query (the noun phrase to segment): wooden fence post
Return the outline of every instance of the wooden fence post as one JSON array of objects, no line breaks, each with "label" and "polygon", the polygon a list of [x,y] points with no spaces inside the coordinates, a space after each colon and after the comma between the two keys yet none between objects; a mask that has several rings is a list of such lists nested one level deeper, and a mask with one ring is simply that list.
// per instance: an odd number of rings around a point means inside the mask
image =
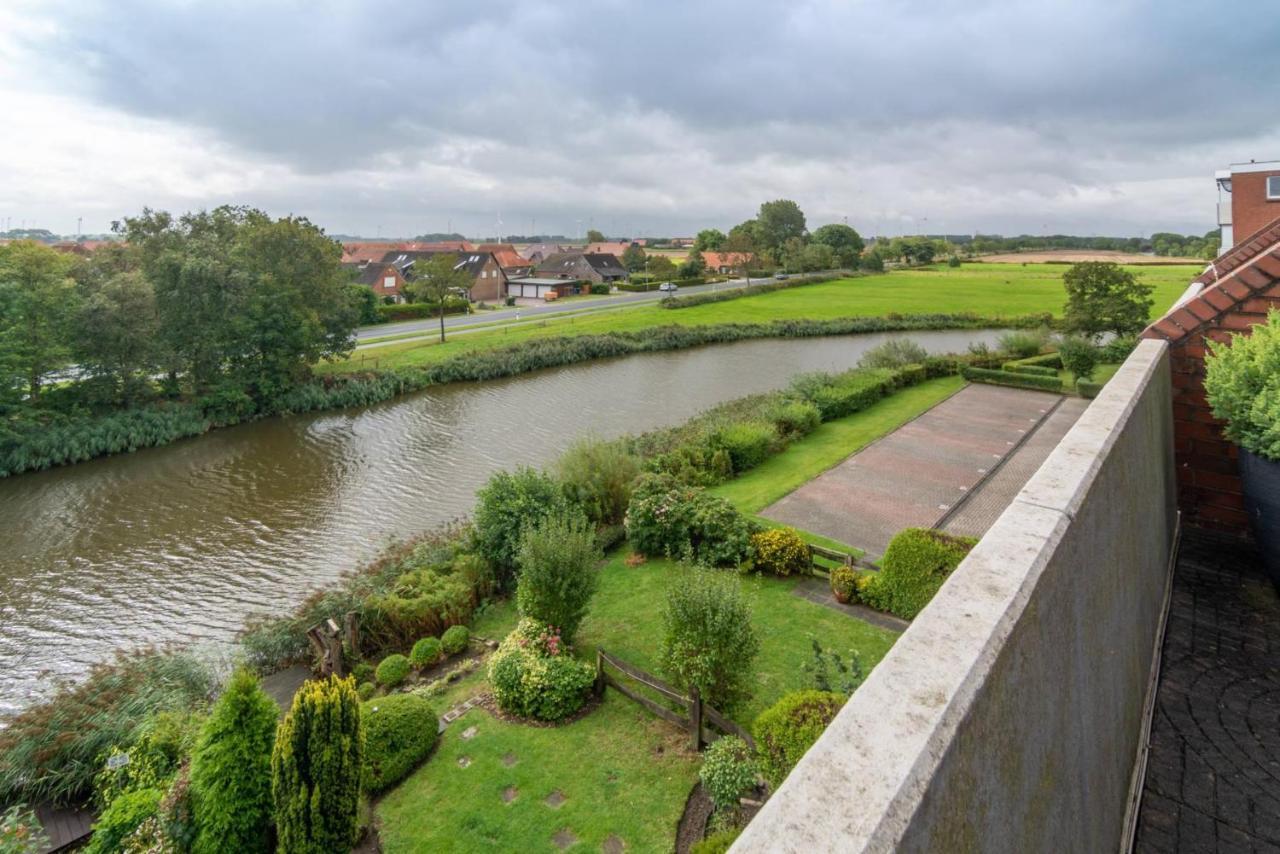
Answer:
[{"label": "wooden fence post", "polygon": [[690,724],[692,736],[692,745],[695,752],[702,750],[702,719],[703,715],[702,700],[697,685],[690,687]]},{"label": "wooden fence post", "polygon": [[602,697],[605,691],[604,670],[603,654],[602,650],[598,649],[596,659],[596,670],[594,690],[597,697]]}]

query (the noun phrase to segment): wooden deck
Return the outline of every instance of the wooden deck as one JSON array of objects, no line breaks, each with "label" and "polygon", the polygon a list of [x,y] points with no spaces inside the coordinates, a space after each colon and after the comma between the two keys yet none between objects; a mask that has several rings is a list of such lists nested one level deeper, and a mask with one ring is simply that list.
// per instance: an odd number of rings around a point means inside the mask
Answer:
[{"label": "wooden deck", "polygon": [[36,808],[36,815],[49,839],[49,845],[41,853],[61,851],[88,838],[95,817],[88,809],[69,807],[56,807],[48,805],[43,805]]}]

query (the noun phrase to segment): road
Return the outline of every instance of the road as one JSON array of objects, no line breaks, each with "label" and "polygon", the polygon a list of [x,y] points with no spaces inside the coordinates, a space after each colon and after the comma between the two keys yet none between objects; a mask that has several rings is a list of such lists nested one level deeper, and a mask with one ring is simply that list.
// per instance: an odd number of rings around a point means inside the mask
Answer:
[{"label": "road", "polygon": [[[445,318],[445,330],[505,321],[521,321],[550,315],[655,302],[667,295],[653,290],[653,292],[626,293],[595,299],[573,300],[515,307],[464,315],[452,315]],[[362,327],[356,332],[357,346],[369,340],[415,333],[427,334],[439,330],[439,318],[425,318],[416,320]],[[697,294],[703,291],[736,289],[746,287],[746,281],[741,278],[718,283],[681,287],[679,295]],[[764,284],[769,279],[751,279],[753,285]]]}]

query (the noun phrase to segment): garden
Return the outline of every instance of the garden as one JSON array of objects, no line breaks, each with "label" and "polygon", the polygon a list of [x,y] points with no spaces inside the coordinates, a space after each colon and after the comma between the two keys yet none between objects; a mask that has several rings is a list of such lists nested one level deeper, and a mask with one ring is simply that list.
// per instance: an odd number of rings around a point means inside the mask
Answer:
[{"label": "garden", "polygon": [[[893,539],[878,565],[866,565],[850,549],[751,515],[778,496],[914,417],[962,385],[965,372],[986,371],[1063,387],[1062,370],[1080,385],[1107,359],[1121,360],[1133,340],[1119,335],[1102,346],[1083,320],[1075,337],[1032,331],[1005,335],[999,349],[932,358],[906,338],[870,350],[853,371],[800,375],[787,388],[722,404],[677,427],[613,440],[581,438],[548,470],[501,471],[478,492],[472,520],[392,546],[380,558],[312,596],[291,614],[255,617],[241,636],[242,661],[229,677],[189,650],[150,651],[124,657],[11,720],[0,734],[0,784],[5,850],[37,850],[31,807],[39,803],[90,803],[98,814],[88,851],[336,851],[361,845],[395,851],[597,847],[607,850],[724,850],[894,643],[895,634],[847,605],[912,619],[923,609],[975,542],[926,529],[905,529]],[[261,686],[260,676],[298,662],[320,670],[282,712]],[[796,594],[815,583],[831,592],[832,604]]]}]

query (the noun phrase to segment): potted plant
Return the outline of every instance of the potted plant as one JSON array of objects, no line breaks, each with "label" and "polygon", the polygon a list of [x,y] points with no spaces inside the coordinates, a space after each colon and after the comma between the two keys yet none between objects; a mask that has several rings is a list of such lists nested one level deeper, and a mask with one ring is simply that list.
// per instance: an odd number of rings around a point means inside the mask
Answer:
[{"label": "potted plant", "polygon": [[854,596],[856,575],[853,569],[845,564],[832,569],[830,573],[830,585],[834,598],[841,603],[849,603]]},{"label": "potted plant", "polygon": [[1214,415],[1225,422],[1224,434],[1239,447],[1239,466],[1246,508],[1267,570],[1275,584],[1280,588],[1280,311],[1270,311],[1266,324],[1255,325],[1249,335],[1234,335],[1229,345],[1210,342],[1206,366],[1205,391]]}]

